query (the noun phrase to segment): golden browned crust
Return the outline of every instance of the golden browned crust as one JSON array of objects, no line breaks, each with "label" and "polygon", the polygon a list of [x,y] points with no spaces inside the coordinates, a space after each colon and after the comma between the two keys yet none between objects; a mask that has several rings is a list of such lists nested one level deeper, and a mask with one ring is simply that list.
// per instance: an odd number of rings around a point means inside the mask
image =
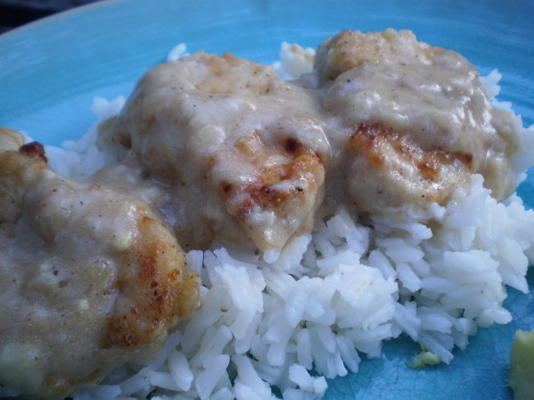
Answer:
[{"label": "golden browned crust", "polygon": [[[251,204],[259,205],[262,209],[276,210],[283,206],[290,198],[303,197],[305,189],[299,186],[294,186],[287,190],[280,190],[272,187],[284,181],[307,179],[308,185],[306,191],[316,191],[317,187],[321,185],[324,178],[324,168],[318,156],[310,152],[295,157],[291,162],[276,166],[263,168],[261,173],[256,182],[248,185],[245,190],[249,194],[249,199]],[[244,204],[243,213],[248,207]]]},{"label": "golden browned crust", "polygon": [[349,145],[351,157],[362,157],[367,160],[367,165],[371,168],[367,171],[386,171],[390,174],[395,173],[395,168],[399,166],[399,177],[405,175],[400,170],[400,165],[411,165],[417,176],[411,178],[413,182],[419,182],[418,189],[427,200],[441,202],[448,198],[451,192],[450,186],[447,182],[447,175],[451,170],[460,171],[460,175],[471,172],[473,155],[464,153],[446,151],[440,148],[432,149],[423,149],[407,135],[402,135],[378,123],[361,123],[356,127],[349,140]]},{"label": "golden browned crust", "polygon": [[398,155],[410,163],[415,165],[425,179],[436,181],[440,175],[440,170],[443,165],[451,164],[455,159],[461,162],[470,170],[472,166],[473,155],[467,153],[446,151],[441,149],[425,150],[422,149],[406,135],[401,135],[377,123],[363,123],[358,125],[350,138],[350,145],[353,152],[358,153],[365,153],[368,159],[370,164],[376,167],[381,167],[385,165],[384,154],[381,150],[387,144],[393,148]]},{"label": "golden browned crust", "polygon": [[19,148],[19,152],[27,156],[32,157],[39,158],[46,163],[47,162],[48,162],[47,158],[45,154],[44,146],[40,143],[35,141],[23,145]]},{"label": "golden browned crust", "polygon": [[[266,148],[256,132],[250,136],[242,138],[235,143],[235,147],[251,162],[258,166],[259,172],[255,180],[239,187],[227,181],[222,181],[219,186],[219,193],[222,199],[226,200],[233,197],[237,197],[241,199],[238,207],[232,209],[231,213],[239,219],[244,220],[257,206],[262,210],[270,210],[284,214],[284,207],[290,202],[298,201],[304,203],[306,196],[314,195],[324,182],[325,169],[320,157],[314,152],[294,138],[290,137],[281,140],[279,144],[270,148]],[[266,161],[275,154],[285,158],[287,162],[271,165]],[[284,182],[300,182],[303,184],[289,185],[283,189],[275,186]]]},{"label": "golden browned crust", "polygon": [[134,347],[152,342],[165,331],[174,327],[179,319],[189,316],[199,305],[198,290],[199,280],[197,275],[187,270],[185,255],[176,240],[160,222],[146,215],[139,218],[138,223],[139,237],[131,251],[123,256],[123,266],[118,275],[117,285],[124,299],[116,308],[114,314],[108,318],[108,330],[106,346]]}]

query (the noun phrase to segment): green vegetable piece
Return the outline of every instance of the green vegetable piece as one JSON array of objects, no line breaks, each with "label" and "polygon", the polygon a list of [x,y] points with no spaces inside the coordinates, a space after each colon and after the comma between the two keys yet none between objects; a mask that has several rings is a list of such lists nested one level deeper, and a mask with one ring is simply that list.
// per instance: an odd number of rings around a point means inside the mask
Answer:
[{"label": "green vegetable piece", "polygon": [[514,400],[534,400],[534,330],[530,331],[517,330],[515,334],[514,340],[511,351],[510,364],[511,364],[510,373],[510,386],[514,392]]},{"label": "green vegetable piece", "polygon": [[419,354],[414,357],[408,364],[408,366],[414,369],[421,369],[426,367],[431,366],[437,365],[441,363],[439,356],[432,352],[422,350]]}]

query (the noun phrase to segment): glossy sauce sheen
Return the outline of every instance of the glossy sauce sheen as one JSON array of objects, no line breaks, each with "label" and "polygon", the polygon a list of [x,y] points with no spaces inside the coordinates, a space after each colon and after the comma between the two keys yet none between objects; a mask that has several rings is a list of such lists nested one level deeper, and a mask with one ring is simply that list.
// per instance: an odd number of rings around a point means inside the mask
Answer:
[{"label": "glossy sauce sheen", "polygon": [[[198,53],[177,63],[164,63],[148,72],[137,87],[120,117],[103,128],[103,139],[132,146],[126,163],[135,170],[139,165],[150,178],[161,181],[160,187],[167,186],[170,200],[158,205],[165,215],[171,215],[179,241],[186,248],[207,247],[215,238],[233,244],[256,244],[261,250],[280,249],[294,234],[311,230],[315,211],[321,202],[324,177],[324,161],[329,158],[330,147],[319,117],[317,105],[304,89],[278,78],[272,69],[228,55],[220,56]],[[108,183],[122,180],[118,174],[114,180],[112,167],[100,175]]]},{"label": "glossy sauce sheen", "polygon": [[295,236],[311,232],[316,219],[324,218],[343,205],[356,214],[396,218],[409,207],[421,210],[433,203],[445,203],[455,188],[466,183],[471,173],[481,173],[496,199],[511,194],[515,183],[511,162],[520,128],[510,113],[492,107],[472,66],[459,54],[417,42],[411,32],[388,30],[382,33],[343,32],[322,44],[317,53],[314,72],[290,83],[275,76],[274,69],[228,55],[216,56],[200,52],[153,68],[141,79],[120,115],[101,123],[99,145],[117,153],[117,161],[81,183],[61,177],[49,169],[41,144],[23,144],[21,136],[10,130],[0,130],[0,304],[4,305],[0,330],[0,382],[28,397],[59,398],[81,386],[94,384],[119,365],[148,362],[180,319],[191,314],[198,305],[198,277],[187,269],[183,249],[201,249],[220,244],[278,252]]},{"label": "glossy sauce sheen", "polygon": [[[468,61],[457,53],[418,42],[412,32],[388,30],[381,33],[344,32],[324,42],[318,49],[314,73],[292,82],[282,81],[272,69],[229,55],[217,56],[199,53],[157,66],[142,78],[120,116],[106,122],[101,129],[101,144],[128,148],[129,152],[121,167],[128,166],[132,175],[143,176],[143,182],[156,182],[162,194],[154,204],[173,224],[179,240],[187,248],[205,248],[215,240],[230,245],[251,245],[263,250],[280,250],[294,235],[309,232],[317,215],[325,216],[341,204],[358,213],[393,216],[408,206],[422,210],[432,202],[445,203],[455,188],[465,183],[470,173],[481,173],[497,199],[513,192],[515,182],[510,156],[515,152],[518,127],[509,113],[493,108],[481,86],[478,73]],[[116,184],[122,179],[113,166],[100,175],[103,181]]]},{"label": "glossy sauce sheen", "polygon": [[23,393],[23,398],[63,398],[79,386],[95,384],[116,368],[126,363],[142,365],[153,357],[179,319],[188,316],[198,305],[198,277],[186,269],[185,256],[172,233],[144,203],[115,189],[90,182],[74,182],[59,176],[48,168],[42,146],[36,142],[17,148],[23,141],[14,132],[0,131],[0,297],[2,316],[0,327],[0,384]]}]

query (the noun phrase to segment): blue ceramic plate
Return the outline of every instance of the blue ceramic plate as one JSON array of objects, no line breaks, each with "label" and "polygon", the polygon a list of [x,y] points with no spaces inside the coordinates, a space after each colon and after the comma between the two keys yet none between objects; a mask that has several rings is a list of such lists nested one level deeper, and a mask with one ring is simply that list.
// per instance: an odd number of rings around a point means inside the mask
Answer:
[{"label": "blue ceramic plate", "polygon": [[[25,131],[40,141],[51,144],[79,137],[95,120],[89,109],[93,96],[98,95],[110,98],[129,93],[137,78],[149,67],[163,60],[171,48],[179,42],[186,42],[190,51],[229,52],[261,62],[271,62],[277,59],[281,41],[297,42],[307,46],[316,46],[320,41],[342,29],[382,30],[388,27],[412,29],[421,40],[459,51],[486,73],[496,66],[503,75],[501,99],[511,101],[515,111],[523,115],[525,126],[534,123],[534,39],[534,2],[513,0],[428,1],[374,0],[347,1],[233,0],[180,0],[116,0],[82,8],[37,22],[0,36],[0,124]],[[325,399],[509,399],[513,396],[507,386],[508,356],[514,330],[534,328],[534,295],[522,295],[510,289],[507,307],[513,311],[514,321],[510,324],[481,330],[465,351],[457,351],[451,364],[418,371],[410,370],[405,364],[418,350],[416,345],[403,339],[386,344],[381,358],[362,362],[360,373],[332,380]],[[534,178],[531,173],[529,181],[521,186],[519,192],[531,208],[534,204]],[[534,288],[534,272],[532,268],[529,275],[530,286]]]}]

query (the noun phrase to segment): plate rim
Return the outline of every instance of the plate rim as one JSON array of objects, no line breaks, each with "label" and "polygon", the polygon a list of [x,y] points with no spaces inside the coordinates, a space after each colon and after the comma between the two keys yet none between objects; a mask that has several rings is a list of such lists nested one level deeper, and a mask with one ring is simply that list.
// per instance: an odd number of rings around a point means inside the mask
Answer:
[{"label": "plate rim", "polygon": [[8,30],[0,34],[0,42],[6,38],[11,39],[11,36],[22,33],[26,31],[47,23],[53,23],[55,20],[81,13],[89,11],[92,9],[108,6],[112,3],[117,3],[129,0],[99,0],[94,2],[80,5],[47,15],[28,22]]}]

